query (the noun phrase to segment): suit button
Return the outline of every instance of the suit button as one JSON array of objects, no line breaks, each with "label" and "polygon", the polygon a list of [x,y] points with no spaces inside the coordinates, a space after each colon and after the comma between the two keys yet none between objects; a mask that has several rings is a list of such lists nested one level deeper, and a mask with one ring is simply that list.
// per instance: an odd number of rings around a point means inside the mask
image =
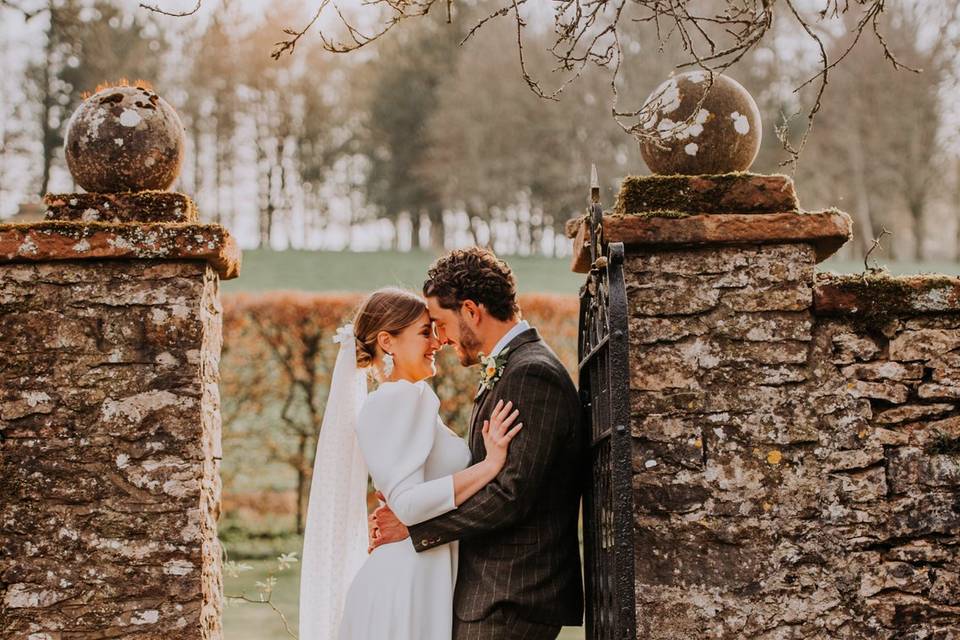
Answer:
[{"label": "suit button", "polygon": [[422,539],[421,541],[421,545],[422,547],[426,547],[429,545],[429,541],[425,539]]}]

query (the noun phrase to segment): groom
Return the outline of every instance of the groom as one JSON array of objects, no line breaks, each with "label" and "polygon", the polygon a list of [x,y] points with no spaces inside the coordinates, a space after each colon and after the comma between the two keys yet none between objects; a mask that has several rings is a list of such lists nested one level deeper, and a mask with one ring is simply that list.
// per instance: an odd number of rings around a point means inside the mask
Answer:
[{"label": "groom", "polygon": [[505,467],[496,479],[454,510],[406,529],[385,506],[371,517],[380,535],[370,545],[398,542],[408,537],[418,553],[455,540],[460,541],[458,577],[454,599],[454,640],[555,639],[563,625],[582,625],[583,601],[578,536],[581,466],[585,445],[580,426],[581,409],[575,385],[553,351],[520,316],[514,277],[509,267],[488,250],[475,247],[451,252],[437,260],[429,269],[423,291],[441,343],[453,347],[463,367],[475,365],[485,356],[470,426],[469,443],[473,463],[486,457],[480,429],[498,400],[513,401],[524,427],[511,443]]}]

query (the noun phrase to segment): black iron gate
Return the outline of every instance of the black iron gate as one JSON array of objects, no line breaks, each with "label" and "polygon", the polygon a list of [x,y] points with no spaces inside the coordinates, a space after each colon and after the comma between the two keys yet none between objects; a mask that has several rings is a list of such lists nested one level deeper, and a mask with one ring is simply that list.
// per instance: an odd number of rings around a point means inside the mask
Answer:
[{"label": "black iron gate", "polygon": [[632,640],[636,639],[632,487],[632,461],[630,428],[627,305],[623,269],[623,243],[611,243],[602,256],[602,209],[599,203],[599,188],[594,174],[590,215],[592,268],[581,293],[579,328],[579,386],[585,414],[584,427],[589,448],[583,509],[587,640]]}]

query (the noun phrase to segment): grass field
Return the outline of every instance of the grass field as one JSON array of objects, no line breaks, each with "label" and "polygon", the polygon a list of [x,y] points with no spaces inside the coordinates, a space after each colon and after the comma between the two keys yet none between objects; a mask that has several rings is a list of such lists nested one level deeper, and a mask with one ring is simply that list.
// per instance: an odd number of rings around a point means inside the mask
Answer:
[{"label": "grass field", "polygon": [[[428,266],[436,256],[427,252],[379,252],[371,253],[349,252],[244,250],[241,277],[221,283],[223,293],[268,291],[282,289],[313,291],[370,291],[379,287],[393,285],[419,291]],[[570,272],[568,258],[505,256],[517,276],[520,291],[524,293],[577,293],[584,276]],[[933,262],[929,263],[887,262],[887,266],[892,274],[905,274],[931,272],[960,275],[960,262]],[[845,261],[826,261],[818,269],[857,274],[864,268],[862,262]]]},{"label": "grass field", "polygon": [[[880,259],[879,263],[887,268],[892,275],[902,275],[926,273],[933,273],[951,275],[960,275],[960,262],[952,261],[935,261],[922,263],[916,262],[888,262]],[[863,261],[850,261],[828,260],[818,265],[818,271],[833,271],[839,273],[859,273],[863,271]]]},{"label": "grass field", "polygon": [[[419,291],[424,280],[427,268],[436,256],[427,252],[349,252],[244,250],[240,278],[221,283],[223,293],[288,289],[311,291],[371,291],[382,286],[399,286]],[[515,272],[521,293],[569,293],[576,294],[582,281],[581,275],[570,272],[569,260],[540,257],[511,257],[505,258]]]},{"label": "grass field", "polygon": [[[285,633],[283,624],[278,614],[265,605],[233,601],[224,611],[224,634],[226,640],[290,640],[291,636]],[[277,575],[278,580],[272,599],[273,604],[282,612],[287,619],[291,629],[296,633],[297,625],[299,574],[296,566]],[[275,563],[267,561],[251,561],[247,563],[254,567],[252,571],[241,573],[239,578],[225,577],[224,593],[228,595],[238,595],[242,593],[251,598],[257,598],[256,582],[263,580]],[[559,640],[582,640],[584,636],[582,627],[564,628]]]}]

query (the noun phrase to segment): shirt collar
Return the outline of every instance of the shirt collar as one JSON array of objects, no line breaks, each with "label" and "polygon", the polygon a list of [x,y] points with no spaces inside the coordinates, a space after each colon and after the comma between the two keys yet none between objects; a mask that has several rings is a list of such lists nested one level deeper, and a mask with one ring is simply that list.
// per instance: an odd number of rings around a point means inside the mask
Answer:
[{"label": "shirt collar", "polygon": [[525,320],[521,320],[514,325],[496,344],[493,348],[490,355],[492,356],[496,356],[517,336],[525,331],[530,329],[529,323]]}]

